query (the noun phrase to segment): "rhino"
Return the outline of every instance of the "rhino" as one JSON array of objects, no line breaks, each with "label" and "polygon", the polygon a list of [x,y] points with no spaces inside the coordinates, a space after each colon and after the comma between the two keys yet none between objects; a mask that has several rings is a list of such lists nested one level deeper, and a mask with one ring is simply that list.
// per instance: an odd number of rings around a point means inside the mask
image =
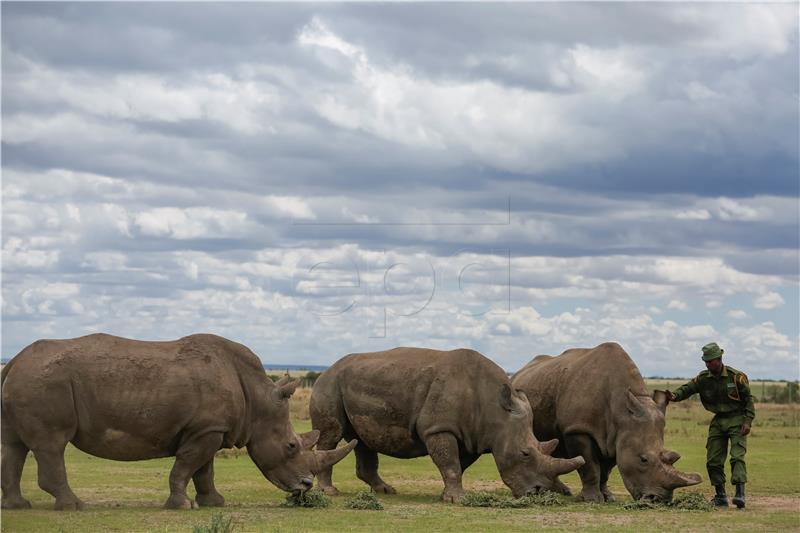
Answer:
[{"label": "rhino", "polygon": [[664,391],[657,391],[650,397],[637,366],[619,344],[610,341],[591,349],[570,349],[557,356],[539,355],[512,376],[512,384],[523,391],[529,400],[535,421],[534,432],[539,439],[559,438],[560,442],[554,456],[582,455],[586,463],[578,470],[583,486],[578,498],[590,502],[614,501],[607,484],[609,472],[618,465],[624,485],[633,498],[669,502],[675,489],[700,483],[702,479],[697,473],[681,473],[673,465],[680,457],[679,453],[664,449],[664,433],[667,399]]},{"label": "rhino", "polygon": [[[446,351],[403,347],[381,352],[346,355],[324,372],[315,383],[310,402],[310,413],[313,429],[320,431],[318,449],[333,450],[342,438],[359,440],[355,449],[357,477],[369,485],[374,492],[391,494],[397,492],[378,475],[378,453],[398,458],[412,458],[430,455],[441,474],[445,487],[441,498],[446,502],[455,503],[463,497],[462,474],[481,454],[492,453],[503,481],[516,496],[551,488],[559,475],[574,470],[584,463],[582,458],[555,459],[547,455],[557,446],[557,441],[541,443],[533,435],[531,410],[525,395],[512,389],[508,376],[501,368],[476,351],[465,349]],[[318,471],[318,485],[325,493],[334,495],[338,492],[332,481],[332,467]]]},{"label": "rhino", "polygon": [[[285,379],[273,384],[264,371],[258,357],[244,345],[211,334],[197,334],[166,342],[137,341],[105,334],[94,334],[73,339],[37,341],[25,348],[2,369],[2,509],[31,508],[20,492],[20,477],[29,450],[38,462],[38,486],[55,497],[55,510],[80,509],[84,504],[68,486],[63,453],[68,442],[90,455],[114,460],[131,461],[174,456],[176,460],[169,476],[170,494],[164,505],[167,509],[224,505],[224,499],[214,486],[214,456],[220,448],[244,447],[263,475],[280,489],[297,494],[312,487],[314,472],[330,467],[355,447],[355,441],[337,450],[313,451],[319,432],[296,434],[289,421],[288,400],[299,383]],[[192,502],[185,492],[191,478],[197,491],[196,502]]]}]

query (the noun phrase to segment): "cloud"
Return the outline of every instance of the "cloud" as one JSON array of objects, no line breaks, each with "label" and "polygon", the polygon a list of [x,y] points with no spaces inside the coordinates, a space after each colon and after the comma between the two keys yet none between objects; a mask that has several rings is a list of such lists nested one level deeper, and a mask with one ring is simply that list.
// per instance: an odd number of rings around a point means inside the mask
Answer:
[{"label": "cloud", "polygon": [[667,305],[668,310],[669,309],[674,309],[682,311],[685,311],[689,309],[688,305],[685,302],[677,300],[671,300]]},{"label": "cloud", "polygon": [[139,338],[169,339],[203,329],[244,341],[268,361],[329,363],[344,353],[404,345],[475,347],[512,370],[533,356],[617,339],[647,374],[696,374],[698,346],[712,336],[757,375],[784,376],[796,371],[798,329],[795,310],[798,273],[797,5],[564,4],[467,4],[456,12],[440,4],[243,4],[239,5],[23,4],[3,5],[3,353],[6,358],[38,337],[69,337],[100,330]]},{"label": "cloud", "polygon": [[754,301],[754,306],[758,309],[765,309],[767,310],[776,308],[782,306],[785,302],[781,295],[775,292],[769,292],[758,297]]},{"label": "cloud", "polygon": [[697,209],[695,210],[689,210],[681,211],[675,214],[675,218],[682,220],[708,220],[712,217],[708,210],[704,209]]}]

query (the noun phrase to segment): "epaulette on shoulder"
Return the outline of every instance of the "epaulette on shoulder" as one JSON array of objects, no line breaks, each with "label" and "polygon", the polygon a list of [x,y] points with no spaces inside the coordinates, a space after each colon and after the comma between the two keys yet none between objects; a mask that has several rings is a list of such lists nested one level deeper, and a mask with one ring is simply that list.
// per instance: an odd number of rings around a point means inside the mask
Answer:
[{"label": "epaulette on shoulder", "polygon": [[699,380],[700,379],[707,377],[710,375],[710,371],[708,370],[704,370],[700,372],[695,379]]},{"label": "epaulette on shoulder", "polygon": [[734,368],[728,366],[727,368],[729,372],[733,374],[737,383],[744,384],[749,382],[747,375],[743,372]]}]

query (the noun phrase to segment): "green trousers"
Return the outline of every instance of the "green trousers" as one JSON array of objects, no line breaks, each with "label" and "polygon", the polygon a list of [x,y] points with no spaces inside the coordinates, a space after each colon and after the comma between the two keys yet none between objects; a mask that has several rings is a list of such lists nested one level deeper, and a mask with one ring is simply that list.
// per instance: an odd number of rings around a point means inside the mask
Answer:
[{"label": "green trousers", "polygon": [[741,435],[741,428],[744,421],[743,415],[723,416],[715,415],[710,424],[707,442],[707,469],[711,485],[725,484],[726,479],[724,467],[729,441],[731,445],[730,453],[731,473],[732,484],[747,483],[746,465],[744,459],[747,447],[747,437]]}]

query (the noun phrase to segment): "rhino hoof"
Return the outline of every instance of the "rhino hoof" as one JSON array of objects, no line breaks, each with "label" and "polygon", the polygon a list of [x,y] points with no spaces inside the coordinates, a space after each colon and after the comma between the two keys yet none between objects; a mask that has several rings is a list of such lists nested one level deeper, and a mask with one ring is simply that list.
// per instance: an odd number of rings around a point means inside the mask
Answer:
[{"label": "rhino hoof", "polygon": [[78,511],[84,509],[84,504],[79,500],[60,501],[56,500],[54,507],[54,510],[61,511]]},{"label": "rhino hoof", "polygon": [[23,498],[13,499],[2,499],[2,509],[28,509],[32,508],[31,503],[27,500]]},{"label": "rhino hoof", "polygon": [[338,496],[339,492],[337,488],[333,486],[328,486],[322,487],[318,486],[318,489],[323,491],[327,496]]},{"label": "rhino hoof", "polygon": [[390,485],[384,483],[379,485],[372,487],[373,492],[383,494],[396,494],[396,490]]},{"label": "rhino hoof", "polygon": [[171,495],[164,504],[164,508],[169,509],[188,509],[197,508],[197,504],[193,501],[182,495]]},{"label": "rhino hoof", "polygon": [[460,503],[464,495],[463,489],[462,491],[445,491],[442,496],[442,500],[446,503],[453,503],[455,504]]},{"label": "rhino hoof", "polygon": [[603,491],[603,496],[605,500],[605,502],[610,503],[612,503],[616,501],[616,500],[613,494],[609,491]]},{"label": "rhino hoof", "polygon": [[589,503],[602,503],[606,500],[601,492],[593,493],[595,492],[588,493],[583,491],[578,495],[577,500]]},{"label": "rhino hoof", "polygon": [[223,507],[225,504],[225,500],[223,496],[218,493],[212,494],[197,494],[196,498],[196,502],[198,506],[203,507]]}]

